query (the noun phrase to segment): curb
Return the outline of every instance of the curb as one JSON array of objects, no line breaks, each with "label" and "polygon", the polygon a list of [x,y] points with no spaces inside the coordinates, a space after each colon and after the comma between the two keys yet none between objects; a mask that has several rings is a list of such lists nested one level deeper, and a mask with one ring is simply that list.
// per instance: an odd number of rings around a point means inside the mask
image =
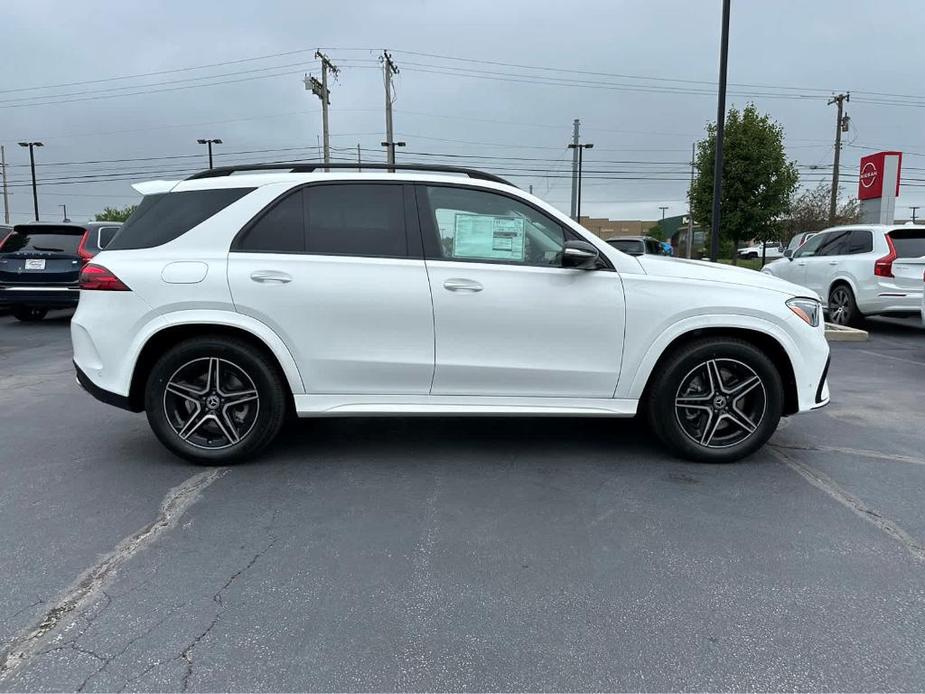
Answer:
[{"label": "curb", "polygon": [[863,330],[826,322],[825,327],[825,337],[830,342],[860,342],[869,340],[869,333]]}]

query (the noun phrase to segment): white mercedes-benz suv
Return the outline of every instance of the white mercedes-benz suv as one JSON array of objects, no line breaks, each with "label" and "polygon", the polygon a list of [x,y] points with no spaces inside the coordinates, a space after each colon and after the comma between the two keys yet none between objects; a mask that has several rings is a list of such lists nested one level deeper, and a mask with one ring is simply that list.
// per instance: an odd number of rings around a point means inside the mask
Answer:
[{"label": "white mercedes-benz suv", "polygon": [[349,172],[337,165],[271,164],[205,171],[182,181],[155,181],[134,186],[145,195],[137,210],[103,252],[83,268],[72,336],[78,382],[99,400],[137,412],[144,410],[155,434],[171,451],[199,463],[223,464],[254,455],[276,436],[286,416],[461,415],[644,416],[674,454],[697,461],[724,462],[742,458],[765,444],[782,417],[824,406],[830,399],[826,379],[829,357],[818,296],[793,284],[749,270],[649,255],[634,257],[621,253],[546,203],[492,175],[469,169],[406,165],[387,171]]}]

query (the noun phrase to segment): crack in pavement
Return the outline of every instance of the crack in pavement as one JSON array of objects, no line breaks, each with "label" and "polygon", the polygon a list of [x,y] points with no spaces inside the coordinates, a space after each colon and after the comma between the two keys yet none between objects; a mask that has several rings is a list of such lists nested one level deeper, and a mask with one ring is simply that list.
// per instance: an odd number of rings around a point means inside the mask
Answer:
[{"label": "crack in pavement", "polygon": [[193,476],[169,491],[162,501],[159,512],[154,521],[119,543],[114,550],[102,557],[98,563],[83,573],[77,580],[43,616],[38,624],[23,631],[1,650],[4,654],[0,660],[0,682],[6,679],[40,651],[46,635],[57,627],[67,617],[94,603],[109,581],[119,568],[163,534],[174,528],[187,509],[197,500],[204,489],[228,472],[228,468],[217,468]]},{"label": "crack in pavement", "polygon": [[921,465],[925,465],[925,459],[922,459],[899,454],[890,454],[872,450],[843,447],[825,446],[802,446],[768,443],[769,447],[788,450],[800,451],[823,452],[831,452],[896,462]]},{"label": "crack in pavement", "polygon": [[780,450],[779,447],[769,447],[771,454],[804,478],[813,486],[821,490],[838,502],[898,542],[917,560],[925,562],[925,547],[897,524],[876,510],[868,506],[860,499],[854,496],[829,477],[807,465],[792,458]]},{"label": "crack in pavement", "polygon": [[[182,682],[182,692],[189,692],[189,683],[193,673],[193,665],[192,652],[201,641],[209,634],[219,621],[224,613],[228,609],[222,597],[223,593],[243,574],[255,565],[260,558],[264,555],[274,546],[278,539],[276,536],[271,536],[270,542],[260,550],[242,567],[232,574],[222,587],[211,598],[220,608],[216,613],[207,628],[192,640],[176,659],[182,659],[186,667]],[[277,515],[275,510],[270,526],[272,528]]]}]

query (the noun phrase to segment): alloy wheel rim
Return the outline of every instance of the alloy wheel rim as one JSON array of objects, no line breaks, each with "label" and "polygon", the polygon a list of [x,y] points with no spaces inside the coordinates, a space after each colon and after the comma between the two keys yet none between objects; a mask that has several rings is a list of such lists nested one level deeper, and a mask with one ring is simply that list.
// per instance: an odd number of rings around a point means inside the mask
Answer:
[{"label": "alloy wheel rim", "polygon": [[167,420],[178,437],[185,442],[198,448],[216,450],[236,445],[246,438],[255,425],[259,411],[259,396],[254,382],[243,368],[231,361],[215,357],[202,357],[188,362],[177,369],[167,382],[164,390],[163,405]]},{"label": "alloy wheel rim", "polygon": [[675,414],[677,422],[686,436],[699,445],[708,448],[726,448],[740,444],[753,435],[763,421],[767,405],[767,394],[762,380],[750,366],[738,360],[726,358],[716,358],[702,362],[689,371],[682,380],[675,397]]},{"label": "alloy wheel rim", "polygon": [[849,317],[849,311],[847,291],[841,287],[832,292],[830,303],[832,307],[830,312],[832,321],[838,324],[846,324]]}]

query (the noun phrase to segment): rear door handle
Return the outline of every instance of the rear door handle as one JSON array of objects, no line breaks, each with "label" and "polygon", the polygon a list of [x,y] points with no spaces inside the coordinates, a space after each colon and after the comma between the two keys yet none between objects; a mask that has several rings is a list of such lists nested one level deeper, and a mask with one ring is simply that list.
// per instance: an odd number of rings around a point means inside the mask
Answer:
[{"label": "rear door handle", "polygon": [[443,284],[444,288],[449,291],[476,292],[482,291],[483,287],[480,283],[475,281],[461,278],[452,278],[446,280]]},{"label": "rear door handle", "polygon": [[252,281],[260,283],[275,284],[284,284],[292,281],[292,277],[288,274],[283,272],[266,270],[251,272],[250,277]]}]

